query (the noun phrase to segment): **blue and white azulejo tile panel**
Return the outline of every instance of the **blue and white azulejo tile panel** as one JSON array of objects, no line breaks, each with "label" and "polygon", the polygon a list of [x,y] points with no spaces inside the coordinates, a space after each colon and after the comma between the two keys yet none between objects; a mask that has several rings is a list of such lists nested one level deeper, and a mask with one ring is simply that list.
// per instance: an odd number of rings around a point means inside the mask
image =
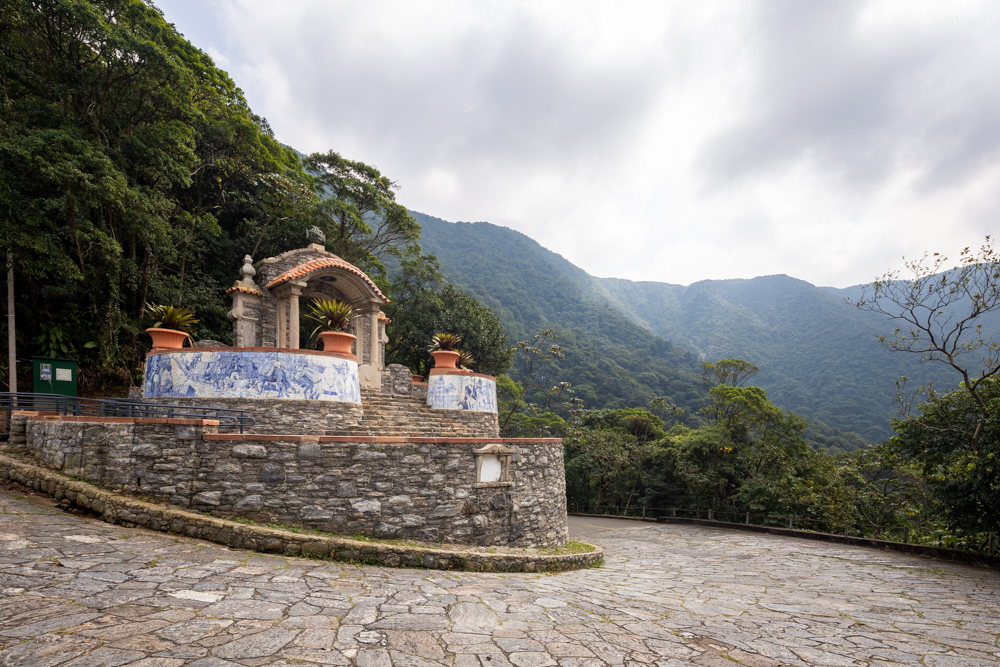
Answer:
[{"label": "blue and white azulejo tile panel", "polygon": [[497,399],[495,379],[481,376],[457,374],[437,375],[431,374],[428,379],[428,405],[434,409],[462,410],[488,412],[497,413]]},{"label": "blue and white azulejo tile panel", "polygon": [[360,403],[360,391],[357,362],[335,357],[279,352],[213,350],[170,353],[148,356],[145,367],[144,394],[145,398],[172,397],[302,399]]}]

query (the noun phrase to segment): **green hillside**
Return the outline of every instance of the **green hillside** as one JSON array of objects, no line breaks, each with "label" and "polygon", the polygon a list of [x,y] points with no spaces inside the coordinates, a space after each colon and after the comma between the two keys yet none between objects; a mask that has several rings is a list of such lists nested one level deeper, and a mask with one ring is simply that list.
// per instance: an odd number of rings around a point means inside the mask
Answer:
[{"label": "green hillside", "polygon": [[[496,310],[514,339],[544,327],[564,328],[573,331],[582,356],[599,351],[606,359],[595,364],[576,359],[564,369],[563,378],[579,385],[589,407],[641,406],[647,394],[664,395],[687,407],[696,404],[698,361],[737,357],[758,365],[762,371],[755,379],[776,405],[812,419],[812,441],[821,444],[836,440],[835,448],[846,448],[841,435],[855,433],[874,442],[890,435],[889,420],[896,414],[894,379],[907,374],[913,386],[932,380],[940,388],[956,386],[956,376],[943,366],[920,364],[917,357],[888,352],[875,338],[890,326],[884,318],[852,308],[843,298],[857,295],[859,287],[841,290],[820,287],[783,275],[741,280],[704,281],[687,286],[594,277],[519,232],[487,223],[451,223],[413,212],[423,228],[422,245],[440,259],[445,276]],[[609,362],[617,369],[614,378],[604,383],[596,368]]]},{"label": "green hillside", "polygon": [[486,223],[452,223],[411,211],[423,228],[421,242],[424,250],[438,256],[445,279],[471,294],[497,312],[512,340],[527,339],[545,327],[559,330],[560,343],[566,347],[566,359],[560,362],[550,382],[569,381],[588,408],[645,406],[653,397],[660,396],[685,407],[690,415],[701,405],[698,390],[700,369],[697,356],[646,330],[593,293],[593,279],[585,272],[521,233]]}]

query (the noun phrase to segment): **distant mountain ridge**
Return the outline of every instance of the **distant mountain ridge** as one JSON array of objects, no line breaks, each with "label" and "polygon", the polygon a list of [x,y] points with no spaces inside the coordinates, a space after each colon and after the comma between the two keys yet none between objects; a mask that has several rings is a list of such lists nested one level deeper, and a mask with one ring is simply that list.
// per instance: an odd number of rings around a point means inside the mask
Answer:
[{"label": "distant mountain ridge", "polygon": [[[645,405],[641,399],[651,392],[688,406],[696,403],[699,361],[739,357],[762,368],[756,380],[775,404],[843,431],[856,433],[873,442],[890,436],[889,419],[895,415],[895,379],[906,374],[913,386],[930,381],[943,388],[957,386],[957,375],[939,364],[921,364],[916,357],[883,349],[875,337],[892,329],[887,318],[858,310],[843,301],[846,296],[856,296],[861,286],[842,289],[821,287],[784,275],[732,280],[705,280],[688,286],[594,277],[517,231],[486,223],[452,223],[411,211],[423,228],[423,247],[438,256],[446,279],[471,293],[498,312],[513,339],[523,338],[545,326],[575,330],[582,336],[604,341],[618,352],[631,346],[675,368],[668,380],[657,369],[644,369],[637,359],[628,370],[639,385],[649,389],[609,404]],[[602,407],[609,394],[600,392],[600,372],[572,378],[591,407]]]}]

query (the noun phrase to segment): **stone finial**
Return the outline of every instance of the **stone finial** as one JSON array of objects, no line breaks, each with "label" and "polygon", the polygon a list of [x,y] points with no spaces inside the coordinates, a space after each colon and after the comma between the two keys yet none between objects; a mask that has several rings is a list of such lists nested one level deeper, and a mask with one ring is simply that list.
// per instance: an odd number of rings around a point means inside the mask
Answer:
[{"label": "stone finial", "polygon": [[243,283],[246,285],[255,285],[253,278],[256,274],[256,270],[253,266],[253,258],[249,255],[244,256],[244,264],[241,269],[240,272],[243,277]]},{"label": "stone finial", "polygon": [[313,226],[308,229],[306,234],[307,242],[317,244],[321,246],[325,246],[326,237],[324,232],[319,227]]}]

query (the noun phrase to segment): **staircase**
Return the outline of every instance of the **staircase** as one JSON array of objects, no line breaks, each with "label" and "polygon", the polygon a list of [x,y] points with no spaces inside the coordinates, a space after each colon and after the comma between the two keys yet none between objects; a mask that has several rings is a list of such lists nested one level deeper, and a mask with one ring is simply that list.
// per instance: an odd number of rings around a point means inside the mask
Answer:
[{"label": "staircase", "polygon": [[362,391],[363,418],[359,425],[351,427],[349,435],[375,436],[420,437],[477,437],[481,435],[468,425],[452,419],[426,405],[426,398]]}]

